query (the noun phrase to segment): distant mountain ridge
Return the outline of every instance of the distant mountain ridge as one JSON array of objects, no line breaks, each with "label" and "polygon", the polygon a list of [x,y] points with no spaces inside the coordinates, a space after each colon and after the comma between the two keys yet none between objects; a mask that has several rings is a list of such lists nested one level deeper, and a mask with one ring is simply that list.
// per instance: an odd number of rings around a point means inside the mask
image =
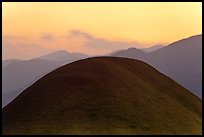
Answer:
[{"label": "distant mountain ridge", "polygon": [[164,47],[163,45],[156,45],[151,47],[139,49],[141,50],[148,53],[152,52]]},{"label": "distant mountain ridge", "polygon": [[49,72],[59,67],[68,63],[88,57],[89,56],[84,54],[78,53],[70,53],[66,51],[60,51],[54,52],[47,55],[36,58],[29,60],[6,60],[2,62],[3,66],[2,71],[2,108],[15,98],[19,94],[23,91],[22,90],[28,87],[34,82],[38,79],[42,77]]},{"label": "distant mountain ridge", "polygon": [[64,50],[59,50],[59,51],[52,53],[39,57],[37,58],[42,59],[53,61],[61,61],[59,62],[66,61],[64,62],[68,61],[73,60],[80,58],[84,58],[88,57],[88,55],[80,53],[71,53]]},{"label": "distant mountain ridge", "polygon": [[137,50],[134,48],[130,48],[126,50],[120,51],[116,53],[112,54],[112,56],[138,59],[146,62],[151,65],[157,69],[161,72],[170,77],[199,97],[202,98],[202,34],[183,39],[172,43],[166,46],[155,51],[149,53],[141,52]]},{"label": "distant mountain ridge", "polygon": [[3,68],[12,63],[18,61],[22,61],[24,60],[12,59],[6,59],[8,60],[3,60],[2,63],[2,68]]},{"label": "distant mountain ridge", "polygon": [[111,55],[111,56],[126,57],[127,53],[128,55],[128,57],[131,58],[135,58],[141,60],[144,58],[146,58],[146,53],[139,49],[132,47],[130,48],[129,48],[126,50],[122,50]]}]

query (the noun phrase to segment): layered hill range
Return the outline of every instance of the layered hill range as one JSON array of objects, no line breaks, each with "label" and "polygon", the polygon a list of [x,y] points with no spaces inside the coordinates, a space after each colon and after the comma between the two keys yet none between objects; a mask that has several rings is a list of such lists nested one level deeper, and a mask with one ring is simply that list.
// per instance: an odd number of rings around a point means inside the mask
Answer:
[{"label": "layered hill range", "polygon": [[[2,101],[2,107],[6,106],[9,103],[16,97],[25,89],[49,72],[61,66],[71,62],[89,57],[88,55],[81,53],[71,53],[64,50],[60,50],[46,55],[35,58],[28,60],[10,59],[2,61],[2,72],[3,76]],[[162,47],[161,45],[157,45],[149,48],[143,49],[142,50],[146,52],[150,52],[158,49]],[[107,55],[112,55],[112,54],[117,52],[121,50],[117,50],[115,51],[114,51]]]},{"label": "layered hill range", "polygon": [[123,57],[137,59],[141,60],[149,64],[164,74],[175,80],[177,82],[197,96],[202,99],[202,35],[197,35],[191,37],[174,42],[157,50],[147,53],[143,52],[144,50],[143,51],[135,48],[131,48],[114,53],[110,56]]},{"label": "layered hill range", "polygon": [[6,60],[2,62],[2,107],[6,106],[11,101],[25,89],[49,72],[63,65],[80,59],[86,58],[89,56],[84,54],[78,53],[70,53],[66,51],[61,50],[47,55],[36,58],[29,60],[22,60],[12,59]]},{"label": "layered hill range", "polygon": [[3,121],[3,134],[202,134],[202,121],[201,100],[197,97],[168,77],[162,74],[152,67],[144,62],[133,59],[110,57],[94,57],[73,62],[57,69],[49,73],[35,83],[24,91],[3,109],[2,117]]},{"label": "layered hill range", "polygon": [[[121,57],[132,58],[142,60],[146,62],[154,67],[166,75],[172,78],[181,85],[185,88],[189,90],[200,98],[202,98],[202,35],[198,35],[192,37],[175,42],[166,46],[158,45],[149,48],[143,49],[130,48],[126,50],[116,50],[106,55],[109,56],[116,56]],[[2,62],[2,73],[3,77],[2,82],[3,86],[2,91],[2,107],[6,106],[10,102],[25,89],[49,72],[65,64],[78,60],[83,59],[89,56],[81,53],[70,53],[66,51],[61,50],[50,54],[29,60],[22,60],[12,59],[6,60]]]}]

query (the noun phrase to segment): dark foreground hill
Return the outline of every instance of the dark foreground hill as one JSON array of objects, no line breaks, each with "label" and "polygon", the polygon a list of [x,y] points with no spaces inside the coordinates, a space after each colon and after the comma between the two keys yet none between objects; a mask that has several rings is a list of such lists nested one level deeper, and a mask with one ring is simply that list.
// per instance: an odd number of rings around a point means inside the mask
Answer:
[{"label": "dark foreground hill", "polygon": [[43,77],[23,92],[13,101],[3,109],[3,134],[202,134],[202,127],[201,100],[192,94],[174,81],[159,72],[145,63],[137,60],[112,57],[95,57],[74,62],[57,69]]}]

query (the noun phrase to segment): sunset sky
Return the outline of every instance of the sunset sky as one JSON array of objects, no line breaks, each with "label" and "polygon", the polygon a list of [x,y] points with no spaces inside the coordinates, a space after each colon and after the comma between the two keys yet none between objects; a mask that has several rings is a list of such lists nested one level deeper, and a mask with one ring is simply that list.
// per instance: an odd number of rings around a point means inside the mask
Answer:
[{"label": "sunset sky", "polygon": [[55,51],[60,50],[66,50],[70,52],[79,52],[91,55],[98,55],[105,54],[117,49],[125,49],[131,47],[141,48],[148,47],[158,44],[167,44],[193,35],[202,34],[202,2],[197,2],[181,3],[177,2],[167,3],[168,2],[160,3],[156,2],[152,3],[132,2],[125,3],[121,2],[115,3],[108,2],[98,3],[83,3],[75,2],[77,3],[66,2],[68,3],[56,2],[45,3],[39,2],[29,2],[25,3],[21,2],[3,2],[2,5],[2,37],[3,41],[2,43],[3,59],[17,58],[18,59],[29,59]]}]

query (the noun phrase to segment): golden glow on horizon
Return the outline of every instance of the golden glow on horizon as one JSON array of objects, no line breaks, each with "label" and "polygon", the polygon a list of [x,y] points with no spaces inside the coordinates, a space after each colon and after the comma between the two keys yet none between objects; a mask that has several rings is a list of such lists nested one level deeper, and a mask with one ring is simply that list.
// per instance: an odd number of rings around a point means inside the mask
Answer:
[{"label": "golden glow on horizon", "polygon": [[59,2],[60,3],[52,2],[47,3],[39,2],[2,2],[2,20],[3,36],[8,35],[32,37],[38,37],[43,33],[51,33],[55,36],[61,37],[68,34],[69,31],[75,29],[88,33],[96,37],[109,40],[126,41],[135,41],[147,47],[160,43],[168,43],[194,35],[202,33],[202,3],[200,2],[158,2],[149,3],[145,2],[130,2],[126,3],[122,2],[113,3],[111,2],[95,3],[83,2],[79,3],[69,2],[65,3]]}]

